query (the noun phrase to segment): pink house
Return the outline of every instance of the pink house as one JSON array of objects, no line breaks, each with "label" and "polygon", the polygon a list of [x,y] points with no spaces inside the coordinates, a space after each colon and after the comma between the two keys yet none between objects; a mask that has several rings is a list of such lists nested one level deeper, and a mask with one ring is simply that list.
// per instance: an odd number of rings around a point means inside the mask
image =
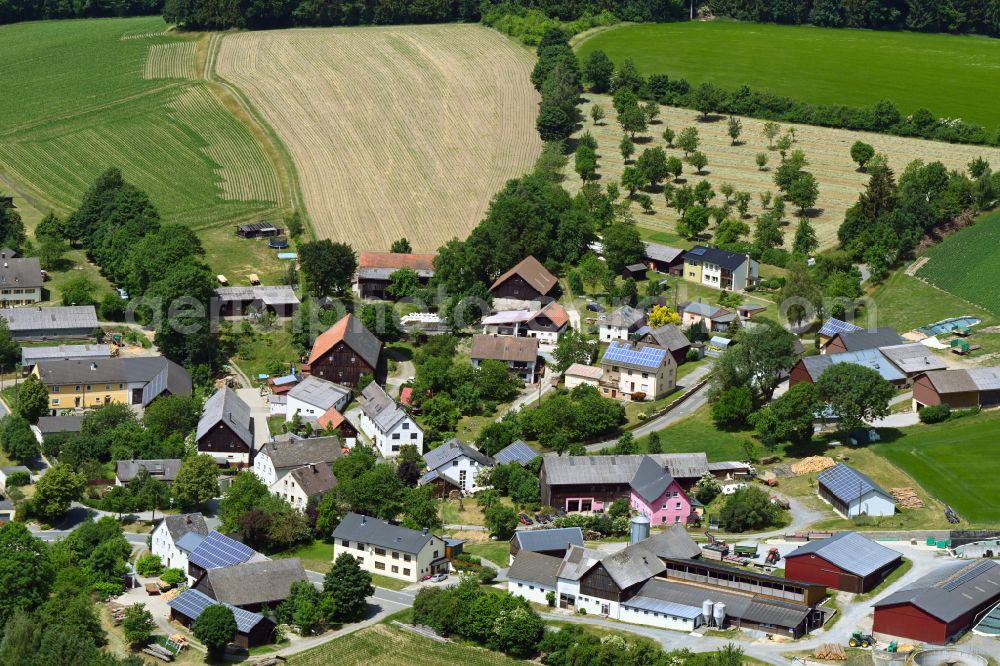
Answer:
[{"label": "pink house", "polygon": [[639,466],[631,483],[630,502],[633,509],[649,518],[651,525],[685,524],[692,512],[691,500],[670,473],[650,458],[646,456]]}]

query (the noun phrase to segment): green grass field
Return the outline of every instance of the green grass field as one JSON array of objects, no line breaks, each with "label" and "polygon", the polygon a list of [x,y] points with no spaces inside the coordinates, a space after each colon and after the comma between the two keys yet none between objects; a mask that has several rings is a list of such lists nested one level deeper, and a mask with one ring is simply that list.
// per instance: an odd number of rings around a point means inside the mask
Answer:
[{"label": "green grass field", "polygon": [[[689,417],[671,426],[659,431],[660,439],[663,453],[677,453],[706,452],[709,461],[744,460],[746,456],[744,442],[753,441],[752,432],[730,432],[722,431],[715,427],[711,420],[709,408],[705,406],[697,410]],[[648,444],[648,436],[637,439],[642,452],[646,452]]]},{"label": "green grass field", "polygon": [[963,519],[978,523],[1000,525],[1000,488],[995,481],[1000,475],[1000,458],[996,454],[996,444],[1000,436],[1000,412],[993,411],[978,416],[931,426],[917,426],[903,430],[903,436],[895,441],[876,444],[871,449],[905,471],[933,496],[953,507]]},{"label": "green grass field", "polygon": [[[208,40],[198,36],[175,37],[162,34],[167,27],[160,17],[24,23],[0,27],[0,73],[9,86],[0,98],[0,187],[28,197],[36,209],[64,214],[76,208],[82,195],[99,173],[112,165],[149,194],[165,221],[185,224],[202,231],[222,226],[232,236],[232,225],[244,220],[275,219],[285,199],[271,157],[253,129],[237,117],[221,89],[197,78]],[[238,255],[245,264],[258,248],[249,246],[241,253],[206,242],[209,261],[215,267],[217,257]],[[281,268],[266,262],[261,271],[267,276]]]},{"label": "green grass field", "polygon": [[885,97],[894,101],[905,114],[924,106],[937,116],[958,117],[993,129],[1000,123],[995,101],[1000,94],[1000,79],[992,75],[996,62],[1000,60],[1000,41],[987,38],[899,32],[886,32],[714,21],[627,25],[600,32],[577,46],[581,56],[597,49],[603,50],[617,63],[630,56],[643,73],[665,73],[672,78],[683,77],[693,84],[708,81],[731,89],[746,84],[817,104],[869,105]]},{"label": "green grass field", "polygon": [[290,656],[287,662],[290,666],[325,666],[332,663],[341,666],[389,666],[405,662],[410,666],[450,666],[457,663],[466,666],[505,666],[526,663],[486,649],[453,643],[440,643],[390,625],[378,624],[334,640],[302,653]]},{"label": "green grass field", "polygon": [[917,275],[934,285],[982,307],[1000,317],[1000,291],[996,285],[997,267],[1000,263],[1000,213],[993,213],[982,218],[975,224],[948,237],[940,243],[930,248],[924,255],[930,260],[918,269]]}]

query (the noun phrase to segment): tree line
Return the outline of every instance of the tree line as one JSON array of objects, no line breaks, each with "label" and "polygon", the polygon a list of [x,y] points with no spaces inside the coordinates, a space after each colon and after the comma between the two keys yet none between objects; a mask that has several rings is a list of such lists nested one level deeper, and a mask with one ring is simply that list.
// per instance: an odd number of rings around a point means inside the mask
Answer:
[{"label": "tree line", "polygon": [[866,28],[881,30],[906,30],[924,32],[972,33],[995,36],[1000,35],[1000,0],[729,0],[708,0],[707,7],[714,15],[725,16],[747,21],[789,24],[810,24],[826,27]]},{"label": "tree line", "polygon": [[528,10],[537,11],[553,19],[568,20],[609,12],[630,21],[657,21],[676,20],[685,16],[681,0],[551,0],[538,2],[523,0],[484,0],[410,0],[406,2],[394,2],[390,0],[243,0],[235,3],[218,0],[166,0],[163,6],[164,19],[190,29],[223,29],[232,27],[258,29],[292,26],[316,26],[458,22],[476,22],[485,16],[522,15]]},{"label": "tree line", "polygon": [[0,0],[0,24],[4,24],[37,20],[112,17],[143,16],[159,13],[163,7],[163,0],[94,0],[86,2],[74,2],[70,0]]}]

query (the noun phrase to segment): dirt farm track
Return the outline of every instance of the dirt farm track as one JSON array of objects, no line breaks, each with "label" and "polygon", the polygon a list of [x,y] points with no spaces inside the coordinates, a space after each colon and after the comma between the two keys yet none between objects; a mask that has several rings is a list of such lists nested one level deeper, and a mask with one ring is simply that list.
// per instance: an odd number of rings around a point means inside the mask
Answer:
[{"label": "dirt farm track", "polygon": [[538,97],[529,80],[534,55],[502,35],[475,25],[443,25],[282,30],[225,35],[216,63],[217,74],[239,88],[284,142],[297,171],[305,204],[318,236],[350,242],[358,250],[386,250],[394,239],[409,237],[416,251],[431,251],[454,236],[464,238],[482,217],[491,197],[506,180],[528,171],[542,148],[534,126]]}]

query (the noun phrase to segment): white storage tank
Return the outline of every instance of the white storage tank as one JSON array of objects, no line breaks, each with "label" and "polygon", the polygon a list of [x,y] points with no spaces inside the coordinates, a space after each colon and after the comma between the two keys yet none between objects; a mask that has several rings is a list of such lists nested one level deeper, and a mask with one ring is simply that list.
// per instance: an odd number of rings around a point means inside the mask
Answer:
[{"label": "white storage tank", "polygon": [[633,517],[630,522],[630,538],[629,543],[634,544],[649,538],[650,532],[650,521],[648,517],[640,514]]},{"label": "white storage tank", "polygon": [[713,614],[713,600],[707,599],[703,601],[702,610],[702,614],[705,625],[711,626]]},{"label": "white storage tank", "polygon": [[716,626],[720,629],[724,627],[726,616],[726,605],[720,602],[714,605],[713,615]]}]

